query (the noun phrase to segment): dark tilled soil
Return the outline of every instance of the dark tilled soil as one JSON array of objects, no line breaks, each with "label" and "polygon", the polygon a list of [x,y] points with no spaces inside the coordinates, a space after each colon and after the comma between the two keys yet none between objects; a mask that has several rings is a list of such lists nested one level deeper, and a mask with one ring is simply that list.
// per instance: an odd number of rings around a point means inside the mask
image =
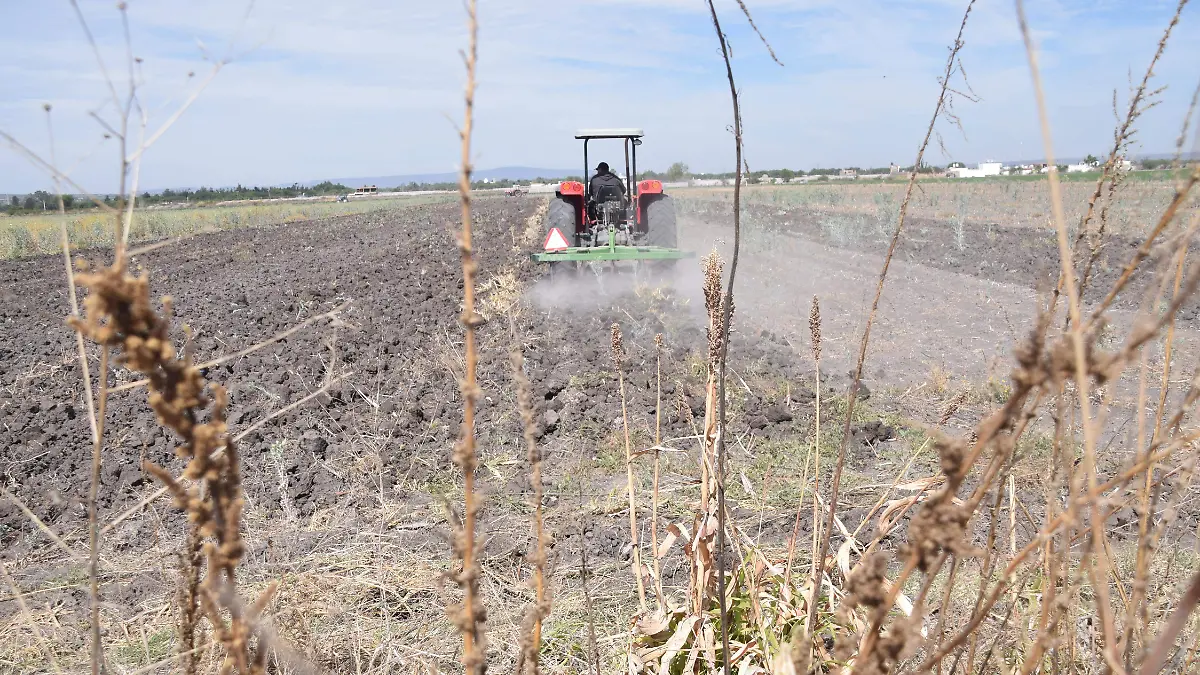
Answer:
[{"label": "dark tilled soil", "polygon": [[[235,434],[316,390],[329,377],[354,372],[325,395],[269,421],[240,442],[249,506],[273,517],[311,517],[326,508],[351,509],[385,492],[390,499],[430,499],[409,489],[445,479],[461,413],[457,379],[461,369],[461,264],[452,233],[458,212],[455,204],[434,204],[308,223],[200,236],[141,255],[136,261],[141,273],[150,274],[153,292],[173,297],[179,340],[189,328],[197,360],[204,361],[263,341],[303,320],[349,303],[336,322],[321,321],[280,342],[211,369],[209,379],[230,389],[230,429]],[[702,372],[706,342],[693,289],[602,286],[586,274],[569,289],[569,300],[546,305],[523,301],[523,312],[505,312],[498,277],[532,288],[546,272],[530,263],[519,238],[538,203],[534,199],[478,200],[476,218],[482,307],[490,322],[481,329],[481,411],[477,427],[484,458],[524,458],[509,358],[515,328],[534,390],[536,434],[551,459],[546,490],[566,500],[573,466],[601,467],[588,490],[603,490],[612,476],[623,476],[621,401],[610,353],[610,325],[619,322],[625,332],[628,413],[637,448],[651,445],[655,409],[654,334],[665,333],[663,438],[689,437],[703,415]],[[69,308],[62,259],[50,256],[0,264],[0,403],[0,467],[5,485],[52,529],[70,540],[83,536],[91,457],[87,417],[72,333],[63,322]],[[742,445],[801,435],[809,421],[808,365],[785,340],[747,328],[734,333],[731,366],[739,381],[732,395],[733,430]],[[140,390],[113,393],[107,410],[99,502],[100,522],[108,522],[159,488],[140,468],[145,459],[179,471],[174,438],[157,426]],[[41,541],[29,519],[11,502],[0,499],[0,548],[12,553]],[[145,519],[130,519],[108,537],[120,548],[144,542]],[[622,536],[590,535],[600,555],[619,555]],[[528,491],[527,479],[517,478],[487,489],[515,494]],[[110,375],[110,386],[135,379],[119,367]],[[691,451],[695,441],[671,441]],[[90,368],[98,373],[97,354],[91,353]]]},{"label": "dark tilled soil", "polygon": [[[203,361],[260,342],[308,318],[349,302],[335,327],[323,322],[269,347],[212,369],[208,379],[230,388],[232,430],[246,427],[318,388],[328,374],[355,373],[309,405],[275,418],[241,443],[252,502],[280,505],[277,472],[287,477],[287,498],[302,516],[334,503],[348,489],[339,466],[377,436],[403,437],[403,451],[386,455],[385,483],[430,462],[450,446],[459,415],[452,354],[461,341],[457,318],[461,300],[461,265],[450,231],[456,212],[452,205],[437,205],[319,222],[202,236],[143,255],[137,263],[151,277],[153,292],[173,296],[178,326],[191,328],[197,359]],[[67,530],[81,517],[90,468],[89,431],[72,336],[62,320],[68,308],[62,259],[46,257],[0,264],[0,286],[13,289],[0,306],[0,463],[9,486],[49,525]],[[152,488],[140,467],[142,458],[178,469],[171,435],[157,427],[144,402],[144,391],[114,393],[107,414],[100,511],[104,521]],[[477,211],[482,241],[499,241],[533,212],[534,202],[482,202]],[[0,542],[29,527],[25,517],[7,503],[0,507]],[[509,249],[480,246],[481,268],[491,271],[510,261]],[[109,381],[114,385],[134,378],[119,368]],[[484,406],[494,398],[494,383],[485,382]],[[484,369],[491,368],[497,355],[484,353]]]}]

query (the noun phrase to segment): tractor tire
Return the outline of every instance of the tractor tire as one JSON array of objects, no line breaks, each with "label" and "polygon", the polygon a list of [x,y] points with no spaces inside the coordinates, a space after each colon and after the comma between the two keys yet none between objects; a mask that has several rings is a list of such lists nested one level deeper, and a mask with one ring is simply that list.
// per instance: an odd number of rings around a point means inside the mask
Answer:
[{"label": "tractor tire", "polygon": [[671,248],[678,248],[678,237],[675,208],[671,196],[664,195],[649,203],[646,207],[644,212],[646,220],[646,244],[653,246]]},{"label": "tractor tire", "polygon": [[548,235],[552,228],[558,228],[571,246],[576,246],[576,212],[573,204],[561,197],[556,197],[550,200],[546,216],[545,233]]},{"label": "tractor tire", "polygon": [[[550,199],[546,217],[544,230],[547,236],[553,228],[558,228],[571,246],[576,246],[576,233],[577,225],[575,208],[573,204],[560,196]],[[549,266],[549,275],[551,279],[570,279],[575,275],[577,264],[573,262],[551,262]]]}]

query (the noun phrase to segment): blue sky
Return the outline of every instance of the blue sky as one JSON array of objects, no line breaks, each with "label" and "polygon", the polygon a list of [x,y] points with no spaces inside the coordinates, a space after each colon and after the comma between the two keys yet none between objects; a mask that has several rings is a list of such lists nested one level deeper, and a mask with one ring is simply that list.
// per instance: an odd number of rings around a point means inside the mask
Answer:
[{"label": "blue sky", "polygon": [[[232,38],[239,56],[223,70],[184,117],[148,153],[142,171],[143,187],[273,184],[341,176],[455,171],[459,155],[454,120],[461,118],[463,9],[456,0],[258,0],[246,17],[246,0],[131,0],[129,10],[135,55],[142,58],[143,94],[153,130],[211,68],[202,55],[223,56]],[[682,160],[695,171],[731,171],[730,108],[724,74],[704,0],[557,0],[480,0],[480,69],[474,158],[477,166],[573,167],[580,162],[572,131],[586,126],[641,126],[648,133],[639,164],[660,169]],[[752,168],[909,164],[932,110],[948,45],[956,32],[966,0],[746,0],[785,66],[773,64],[731,0],[717,3],[735,51],[734,65],[743,97],[747,160]],[[0,39],[0,73],[9,96],[0,101],[0,127],[44,154],[48,148],[43,103],[52,103],[58,160],[88,190],[114,190],[117,150],[88,113],[113,118],[106,87],[67,0],[11,1],[6,5],[6,31]],[[1176,3],[1162,0],[1026,0],[1042,59],[1057,155],[1101,154],[1111,139],[1113,90],[1126,102],[1132,78],[1139,78]],[[1029,75],[1011,0],[977,0],[961,59],[979,103],[960,100],[956,108],[965,130],[939,124],[947,154],[934,146],[926,158],[933,162],[1036,158],[1042,155]],[[1170,87],[1139,125],[1140,153],[1170,152],[1200,73],[1200,7],[1188,7],[1157,72],[1156,83]],[[119,90],[124,91],[126,66],[120,19],[112,0],[80,0]],[[0,192],[23,192],[50,186],[50,180],[8,149],[0,146]]]}]

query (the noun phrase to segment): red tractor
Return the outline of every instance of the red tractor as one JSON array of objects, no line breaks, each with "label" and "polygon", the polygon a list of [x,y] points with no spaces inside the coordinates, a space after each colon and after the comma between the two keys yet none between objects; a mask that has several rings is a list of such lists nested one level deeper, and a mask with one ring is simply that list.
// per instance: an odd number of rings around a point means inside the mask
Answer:
[{"label": "red tractor", "polygon": [[628,191],[623,190],[611,178],[593,192],[582,182],[570,180],[562,181],[547,211],[545,251],[533,255],[534,260],[545,262],[644,260],[676,260],[694,255],[677,249],[676,216],[672,199],[664,193],[661,181],[650,179],[633,182],[636,172],[636,155],[643,133],[641,129],[593,129],[579,131],[574,138],[583,140],[584,176],[590,175],[588,156],[589,142],[598,139],[623,139],[625,166],[623,186],[628,186]]}]

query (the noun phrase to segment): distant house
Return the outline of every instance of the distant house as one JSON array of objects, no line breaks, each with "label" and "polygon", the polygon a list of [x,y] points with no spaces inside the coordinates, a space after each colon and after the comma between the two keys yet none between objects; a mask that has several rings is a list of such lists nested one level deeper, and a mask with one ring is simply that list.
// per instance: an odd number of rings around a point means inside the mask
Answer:
[{"label": "distant house", "polygon": [[1096,169],[1093,165],[1086,163],[1080,163],[1078,164],[1068,164],[1067,169],[1067,173],[1078,173],[1092,171]]},{"label": "distant house", "polygon": [[856,178],[858,174],[856,169],[841,169],[839,173],[839,177],[844,178]]},{"label": "distant house", "polygon": [[984,162],[980,163],[976,169],[969,169],[960,165],[959,167],[952,166],[947,172],[949,176],[960,178],[979,178],[993,176],[999,176],[1003,168],[1002,163],[989,160]]},{"label": "distant house", "polygon": [[370,185],[368,186],[363,186],[356,189],[354,195],[362,195],[377,194],[377,187],[374,185]]},{"label": "distant house", "polygon": [[714,179],[708,179],[694,178],[689,181],[690,186],[697,187],[706,187],[721,186],[725,183],[723,180],[718,178]]}]

